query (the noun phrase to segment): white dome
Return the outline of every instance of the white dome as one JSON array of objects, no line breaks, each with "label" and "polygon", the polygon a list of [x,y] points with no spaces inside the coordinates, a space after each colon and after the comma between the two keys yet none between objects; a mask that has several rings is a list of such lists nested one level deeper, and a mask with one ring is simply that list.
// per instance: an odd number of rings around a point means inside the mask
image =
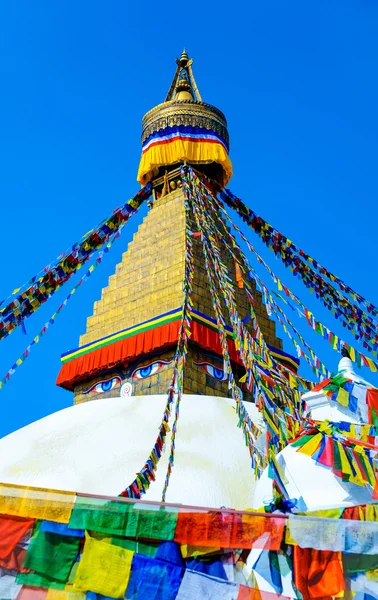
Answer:
[{"label": "white dome", "polygon": [[[136,474],[143,466],[155,442],[166,402],[166,395],[150,395],[136,397],[95,400],[64,409],[22,428],[0,440],[0,482],[94,494],[116,496],[134,480]],[[251,506],[255,482],[248,449],[245,445],[242,431],[238,428],[233,399],[219,397],[192,395],[182,395],[176,439],[175,463],[166,498],[167,502],[214,507],[222,506],[243,509]],[[143,498],[160,502],[167,468],[170,438],[168,434],[166,442],[167,447],[159,463],[156,478]],[[245,403],[256,425],[261,418],[254,404]]]}]

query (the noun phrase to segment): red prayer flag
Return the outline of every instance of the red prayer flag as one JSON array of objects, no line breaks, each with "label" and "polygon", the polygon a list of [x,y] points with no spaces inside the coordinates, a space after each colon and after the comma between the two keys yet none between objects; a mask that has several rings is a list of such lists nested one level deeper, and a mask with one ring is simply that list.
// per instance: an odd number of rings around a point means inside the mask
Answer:
[{"label": "red prayer flag", "polygon": [[34,520],[14,516],[0,515],[0,559],[6,559],[11,553],[17,545],[34,524]]},{"label": "red prayer flag", "polygon": [[285,519],[248,514],[212,512],[213,513],[192,513],[179,511],[174,540],[179,543],[210,547],[237,548],[243,549],[260,548],[275,550],[279,550],[284,531]]},{"label": "red prayer flag", "polygon": [[323,451],[319,457],[317,462],[322,465],[328,467],[333,467],[334,465],[334,458],[333,441],[330,437],[326,436],[326,440],[325,445]]},{"label": "red prayer flag", "polygon": [[378,390],[374,389],[368,389],[367,392],[366,401],[369,407],[371,408],[378,409]]},{"label": "red prayer flag", "polygon": [[304,600],[308,600],[312,598],[316,598],[324,600],[331,600],[331,596],[336,596],[345,589],[341,555],[341,552],[318,550],[307,548],[303,549],[298,546],[294,546],[294,556],[293,565],[294,583],[297,588],[302,594]]}]

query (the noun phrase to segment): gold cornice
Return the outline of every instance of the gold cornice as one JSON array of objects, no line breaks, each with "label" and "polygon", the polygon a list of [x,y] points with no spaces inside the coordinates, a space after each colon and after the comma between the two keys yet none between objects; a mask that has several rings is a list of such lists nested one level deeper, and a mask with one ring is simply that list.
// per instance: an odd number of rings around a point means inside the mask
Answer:
[{"label": "gold cornice", "polygon": [[183,100],[179,101],[170,101],[159,104],[145,114],[142,121],[142,145],[148,137],[155,132],[164,129],[169,126],[182,125],[189,125],[201,127],[212,130],[223,138],[227,145],[229,145],[229,138],[227,128],[227,122],[223,113],[215,107],[207,103],[190,100]]}]

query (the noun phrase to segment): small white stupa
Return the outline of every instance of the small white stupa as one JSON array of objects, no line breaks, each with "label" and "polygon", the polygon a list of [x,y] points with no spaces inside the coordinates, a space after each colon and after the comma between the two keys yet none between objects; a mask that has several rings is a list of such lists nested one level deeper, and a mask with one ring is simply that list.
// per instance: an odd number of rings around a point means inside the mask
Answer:
[{"label": "small white stupa", "polygon": [[[287,481],[285,487],[291,499],[302,499],[308,511],[347,507],[373,502],[371,489],[365,488],[352,483],[343,481],[329,469],[316,462],[310,457],[297,451],[295,447],[288,445],[277,455],[277,459],[283,471]],[[357,399],[355,411],[353,411],[333,400],[320,389],[311,391],[303,395],[310,418],[315,421],[347,422],[356,424],[367,423],[368,408],[365,401],[367,390],[374,388],[370,383],[356,374],[351,359],[344,356],[339,363],[337,376],[341,376],[354,383],[353,394]],[[255,487],[253,502],[253,508],[257,509],[269,504],[273,500],[272,481],[269,477],[267,467]]]}]

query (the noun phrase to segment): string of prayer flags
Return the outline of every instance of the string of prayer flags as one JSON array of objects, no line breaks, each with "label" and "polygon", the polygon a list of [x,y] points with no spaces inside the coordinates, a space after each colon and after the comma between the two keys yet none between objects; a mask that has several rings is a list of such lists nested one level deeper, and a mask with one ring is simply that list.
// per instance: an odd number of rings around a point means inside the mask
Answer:
[{"label": "string of prayer flags", "polygon": [[40,277],[36,275],[30,279],[25,290],[20,293],[21,288],[17,288],[13,294],[15,298],[9,303],[0,309],[0,340],[6,337],[19,326],[58,290],[79,269],[92,257],[93,253],[101,249],[138,210],[143,202],[151,195],[152,186],[150,182],[130,200],[117,209],[94,230],[89,232],[78,242],[73,245],[68,254],[64,253],[58,257],[58,261],[46,267]]},{"label": "string of prayer flags", "polygon": [[344,481],[348,481],[360,486],[370,485],[375,491],[377,486],[376,459],[378,452],[378,447],[373,447],[365,442],[354,440],[329,427],[327,422],[321,423],[314,422],[309,425],[291,445],[300,452],[312,458],[324,466],[331,468],[332,472]]},{"label": "string of prayer flags", "polygon": [[[286,387],[290,394],[287,378],[287,370],[281,365],[275,361],[265,343],[264,338],[258,324],[258,321],[253,309],[254,303],[252,292],[248,279],[243,279],[246,293],[250,303],[251,315],[253,319],[254,332],[252,337],[248,337],[248,343],[246,345],[248,333],[242,333],[243,326],[236,323],[236,329],[234,334],[235,344],[240,349],[245,346],[251,349],[255,359],[258,363],[260,359],[255,357],[258,353],[261,360],[265,362],[269,372],[279,385],[274,391],[280,395],[280,387]],[[216,250],[219,258],[220,254],[216,239],[219,230],[223,236],[222,241],[226,246],[234,260],[239,260],[233,252],[232,247],[237,247],[236,241],[228,231],[223,221],[219,220],[214,206],[212,201],[213,197],[209,197],[206,206],[203,205],[203,199],[206,198],[206,192],[203,194],[204,186],[200,187],[201,193],[198,193],[200,183],[197,177],[195,181],[196,185],[196,200],[198,204],[203,206],[203,219],[206,224],[206,230],[212,250]],[[240,269],[244,274],[248,269],[248,264],[243,253],[238,249],[240,256],[243,262],[239,262]],[[299,385],[302,385],[303,379],[295,374],[290,372],[289,376],[297,380]],[[228,285],[229,297],[225,296],[225,302],[227,303],[232,294],[232,288]],[[207,220],[211,212],[217,221]],[[230,312],[231,320],[235,312],[235,308],[231,307]],[[220,284],[220,288],[223,293],[227,285]],[[245,338],[239,342],[239,334]],[[280,371],[281,375],[277,378],[276,371]],[[229,238],[230,243],[225,239],[225,235]],[[221,260],[218,264],[222,265]]]},{"label": "string of prayer flags", "polygon": [[179,416],[179,412],[182,395],[182,386],[185,361],[188,349],[188,344],[191,333],[191,317],[193,282],[194,269],[193,250],[193,245],[190,227],[190,206],[187,198],[185,196],[185,213],[186,217],[185,246],[185,277],[183,287],[184,296],[183,315],[179,335],[179,340],[177,350],[177,363],[175,359],[174,366],[176,377],[176,383],[177,393],[175,407],[175,415],[172,427],[170,442],[170,453],[169,457],[166,477],[162,494],[162,502],[165,501],[167,491],[175,459],[175,441]]},{"label": "string of prayer flags", "polygon": [[171,444],[168,468],[162,495],[164,501],[174,463],[175,441],[179,412],[179,408],[182,392],[182,379],[190,334],[192,296],[192,282],[194,266],[192,251],[192,242],[187,218],[186,235],[186,249],[185,270],[183,310],[177,346],[174,359],[173,373],[167,395],[167,401],[163,417],[155,444],[145,464],[132,483],[120,495],[130,498],[140,498],[148,489],[151,483],[155,478],[155,473],[162,454],[167,434],[170,429],[169,425],[174,397],[176,394],[175,416],[171,434]]},{"label": "string of prayer flags", "polygon": [[[277,379],[277,374],[271,370],[275,364],[265,343],[255,316],[254,320],[256,332],[254,338],[247,332],[238,316],[228,275],[226,266],[222,260],[220,251],[218,246],[217,229],[209,219],[209,212],[203,202],[204,198],[198,185],[198,180],[194,179],[192,186],[190,171],[188,177],[183,176],[183,182],[184,190],[192,200],[195,221],[198,228],[202,229],[201,236],[210,288],[224,360],[224,370],[227,374],[230,388],[234,397],[239,418],[239,426],[243,431],[245,442],[249,448],[251,459],[251,465],[258,478],[266,465],[266,457],[256,443],[262,431],[255,432],[256,428],[249,417],[242,400],[242,394],[235,382],[232,370],[224,328],[225,322],[218,293],[219,288],[226,305],[234,333],[234,342],[237,350],[246,369],[246,375],[247,389],[252,389],[252,380],[255,381],[260,393],[264,394],[266,390],[260,383],[260,371],[257,367],[258,359],[254,350],[260,354],[262,349],[270,371]],[[281,386],[287,386],[288,382],[285,377],[278,376],[280,385],[273,384],[277,395],[282,395]],[[291,399],[297,392],[288,388]],[[256,346],[255,336],[259,340]]]},{"label": "string of prayer flags", "polygon": [[[260,216],[250,209],[229,190],[220,190],[220,197],[229,207],[233,208],[246,223],[259,235],[262,240],[276,255],[280,257],[285,266],[290,268],[294,275],[299,275],[307,287],[311,287],[324,302],[336,305],[344,314],[347,319],[357,320],[360,324],[365,333],[361,332],[364,337],[368,337],[373,332],[377,341],[377,323],[371,318],[378,316],[378,308],[372,304],[348,286],[339,278],[331,273],[317,261],[296,246],[292,241],[275,229]],[[351,296],[353,302],[332,286],[335,282],[342,292]],[[369,314],[353,303],[357,302],[366,308]],[[327,279],[332,283],[328,283]]]},{"label": "string of prayer flags", "polygon": [[[206,270],[208,274],[211,294],[218,324],[218,330],[224,357],[225,365],[229,362],[227,343],[222,342],[223,337],[224,320],[218,297],[218,288],[221,293],[233,328],[235,345],[246,368],[247,373],[243,380],[247,381],[248,371],[252,374],[259,394],[262,396],[263,416],[267,423],[268,433],[271,425],[270,443],[278,453],[286,444],[298,434],[301,421],[299,411],[300,406],[299,397],[296,387],[292,388],[287,378],[277,378],[273,369],[274,363],[269,355],[256,319],[254,322],[256,330],[253,337],[246,332],[242,323],[238,317],[233,297],[233,292],[228,275],[226,266],[222,260],[219,246],[218,233],[224,234],[220,222],[216,223],[210,220],[211,210],[211,199],[206,203],[206,194],[199,184],[198,179],[192,178],[189,170],[188,182],[183,178],[184,190],[188,190],[188,195],[192,194],[197,227],[203,231],[201,237],[203,244]],[[258,361],[254,355],[252,349],[257,349],[254,341],[258,338],[260,351],[265,348],[265,356],[268,361],[268,372],[273,377],[272,384],[265,384],[264,376],[260,377],[261,369],[257,368]],[[250,451],[253,466],[256,471],[256,465],[262,462],[255,445]],[[232,370],[226,366],[230,387],[233,388],[233,377]],[[250,447],[251,435],[248,429],[244,429],[246,444]],[[278,415],[280,401],[285,409]],[[232,395],[238,397],[237,385]],[[237,400],[237,410],[240,415],[239,405],[241,401]],[[251,294],[245,281],[246,292]],[[254,305],[251,301],[251,312]]]},{"label": "string of prayer flags", "polygon": [[[266,345],[261,331],[258,325],[257,317],[254,312],[254,301],[252,291],[249,285],[249,280],[242,276],[249,270],[247,259],[228,230],[224,222],[220,219],[215,206],[214,197],[210,196],[206,188],[201,184],[200,180],[189,171],[191,177],[193,181],[193,189],[196,195],[196,201],[202,206],[203,218],[207,225],[206,230],[212,250],[217,252],[217,259],[224,270],[225,267],[221,259],[221,255],[217,238],[219,232],[222,237],[221,241],[226,247],[233,258],[234,264],[238,265],[243,284],[249,301],[255,330],[254,335],[249,341],[255,354],[259,354],[261,359],[265,362],[268,368],[273,367],[284,375],[284,379],[280,379],[280,383],[286,385],[286,376],[284,367],[275,361]],[[235,344],[240,346],[237,332],[235,335]],[[227,283],[229,295],[233,292],[228,281]],[[233,249],[237,249],[242,261],[235,254]],[[298,378],[299,385],[302,381],[302,378]],[[297,376],[294,372],[292,377],[297,378]],[[222,294],[225,290],[221,287]],[[250,374],[246,377],[251,379]],[[233,308],[231,312],[236,313]],[[246,338],[243,343],[245,346]]]},{"label": "string of prayer flags", "polygon": [[[262,289],[268,313],[273,310],[279,322],[295,347],[299,358],[303,356],[309,364],[314,373],[321,379],[325,376],[329,376],[330,372],[315,354],[310,346],[306,342],[284,312],[274,300],[271,295],[270,291],[249,263],[245,255],[229,231],[225,227],[225,232],[230,238],[233,246],[238,249],[240,256],[244,262],[247,271],[244,275],[249,278],[253,278]],[[255,252],[254,248],[251,245],[238,226],[234,222],[225,210],[221,204],[220,205],[214,197],[214,203],[227,219],[252,251]],[[298,337],[303,345],[310,351],[310,357],[305,353],[287,329],[285,324],[280,317],[280,313],[287,323]],[[235,261],[241,271],[245,270],[234,256]]]},{"label": "string of prayer flags", "polygon": [[[378,371],[378,362],[374,361],[350,345],[334,333],[314,316],[314,315],[290,289],[282,283],[269,266],[262,258],[249,242],[248,247],[255,255],[259,263],[262,264],[269,274],[277,287],[278,291],[284,291],[286,296],[295,302],[301,309],[300,315],[305,316],[307,325],[331,344],[334,350],[341,352],[344,347],[347,351],[352,361],[357,363],[360,368],[363,365],[369,367],[372,372]],[[288,303],[285,298],[273,291],[272,293],[283,302]],[[250,272],[254,277],[254,270]],[[376,351],[371,352],[376,356]],[[257,279],[260,283],[263,280]]]},{"label": "string of prayer flags", "polygon": [[195,193],[195,189],[183,168],[181,174],[184,192],[191,208],[195,223],[198,229],[202,234],[201,238],[211,295],[213,305],[224,362],[224,369],[227,374],[230,388],[234,399],[236,403],[236,407],[239,420],[237,425],[242,428],[246,444],[249,449],[251,459],[254,454],[254,439],[251,426],[252,424],[242,401],[241,391],[235,383],[234,376],[232,371],[225,328],[225,324],[215,280],[215,269],[211,267],[210,245],[208,241],[204,225],[203,214],[199,212],[199,204],[194,201],[193,192]]},{"label": "string of prayer flags", "polygon": [[351,380],[338,373],[337,374],[315,386],[312,391],[317,392],[321,391],[333,401],[348,409],[362,423],[378,426],[378,389],[368,386],[366,382]]},{"label": "string of prayer flags", "polygon": [[11,376],[13,376],[17,368],[21,366],[25,360],[29,357],[31,350],[41,339],[52,325],[54,325],[56,318],[79,288],[92,274],[95,270],[102,262],[103,254],[108,252],[115,240],[121,235],[123,224],[122,224],[118,231],[112,236],[106,244],[103,250],[98,252],[95,260],[84,275],[80,279],[57,309],[35,337],[0,381],[0,391],[5,384],[7,384]]},{"label": "string of prayer flags", "polygon": [[[273,272],[269,266],[261,257],[237,225],[232,220],[219,201],[217,207],[226,217],[243,240],[248,246],[249,250],[254,253],[259,263],[262,264],[271,276],[279,291],[284,291],[287,297],[289,297],[297,303],[303,311],[303,316],[306,316],[307,322],[310,326],[326,340],[333,345],[334,349],[339,351],[343,348],[347,349],[352,360],[357,362],[359,367],[362,364],[369,367],[374,373],[378,368],[378,364],[362,353],[356,350],[341,339],[320,322],[316,320],[314,316],[303,304],[300,299],[287,288]],[[253,268],[251,268],[251,275],[264,287],[266,287],[262,281],[256,274]],[[295,310],[285,298],[273,291],[272,293],[282,301],[290,306]],[[377,351],[369,346],[365,340],[363,344],[373,355],[377,355]],[[296,333],[304,344],[308,347],[297,331]],[[316,363],[321,361],[315,356]],[[281,310],[281,314],[285,316],[286,321],[287,317]],[[311,356],[314,354],[309,347]],[[356,332],[351,328],[352,334]],[[323,367],[322,368],[323,374],[325,374]]]}]

